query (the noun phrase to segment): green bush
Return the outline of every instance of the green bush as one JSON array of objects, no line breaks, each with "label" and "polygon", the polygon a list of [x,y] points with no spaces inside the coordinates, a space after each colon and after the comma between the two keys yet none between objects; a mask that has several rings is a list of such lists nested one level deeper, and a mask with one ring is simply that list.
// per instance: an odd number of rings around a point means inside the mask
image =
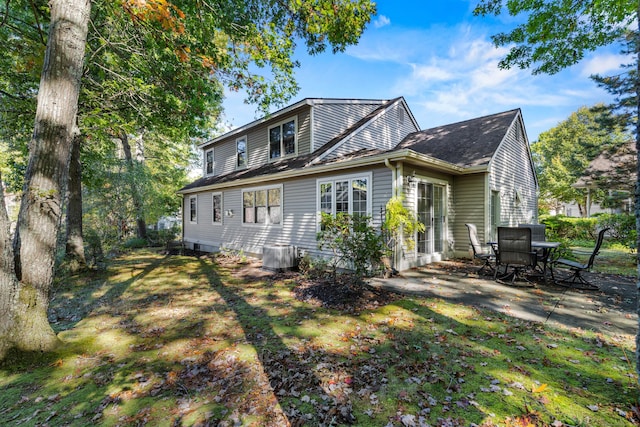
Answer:
[{"label": "green bush", "polygon": [[146,247],[148,244],[147,239],[135,237],[128,240],[124,242],[123,246],[124,248],[133,249]]},{"label": "green bush", "polygon": [[97,231],[92,228],[85,228],[83,235],[83,238],[85,246],[85,255],[88,265],[98,266],[104,259],[104,252],[101,238]]},{"label": "green bush", "polygon": [[317,235],[319,249],[330,249],[334,256],[329,262],[335,279],[338,267],[351,268],[358,277],[375,275],[382,267],[382,258],[386,255],[387,249],[384,239],[370,223],[370,218],[366,216],[354,216],[344,213],[339,213],[335,216],[322,212],[321,217],[321,230]]},{"label": "green bush", "polygon": [[566,240],[589,240],[593,241],[597,235],[597,228],[598,222],[597,218],[583,218],[569,217],[562,215],[541,215],[540,222],[546,225],[546,235],[549,240],[559,241]]},{"label": "green bush", "polygon": [[298,267],[299,271],[305,276],[310,279],[320,279],[325,278],[330,270],[329,265],[329,261],[325,258],[318,257],[314,257],[307,253],[299,260]]},{"label": "green bush", "polygon": [[175,226],[169,229],[155,230],[147,230],[147,236],[148,244],[152,246],[159,246],[166,247],[171,242],[175,240],[180,230],[178,226]]},{"label": "green bush", "polygon": [[637,234],[635,220],[635,216],[628,214],[601,214],[597,216],[598,228],[609,228],[608,234],[611,240],[623,245],[628,248],[635,249],[636,245]]}]

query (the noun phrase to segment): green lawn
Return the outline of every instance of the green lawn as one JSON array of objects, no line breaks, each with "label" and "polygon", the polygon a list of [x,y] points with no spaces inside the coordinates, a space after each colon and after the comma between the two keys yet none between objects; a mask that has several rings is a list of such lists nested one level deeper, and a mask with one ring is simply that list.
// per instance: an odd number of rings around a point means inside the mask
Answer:
[{"label": "green lawn", "polygon": [[[636,254],[626,250],[601,248],[596,258],[594,264],[593,271],[612,274],[619,274],[627,276],[637,276],[636,258]],[[593,250],[593,247],[586,247],[572,246],[571,248],[576,259],[582,262],[586,263]]]},{"label": "green lawn", "polygon": [[635,375],[633,338],[557,329],[435,299],[405,298],[358,313],[346,313],[307,304],[292,297],[296,276],[288,275],[275,280],[269,275],[249,276],[243,265],[218,265],[209,258],[166,256],[150,251],[137,251],[112,261],[106,272],[61,278],[54,292],[50,318],[65,344],[56,352],[46,355],[14,353],[0,368],[0,425],[99,426],[161,425],[282,426],[286,425],[433,426],[630,426],[638,395]]}]

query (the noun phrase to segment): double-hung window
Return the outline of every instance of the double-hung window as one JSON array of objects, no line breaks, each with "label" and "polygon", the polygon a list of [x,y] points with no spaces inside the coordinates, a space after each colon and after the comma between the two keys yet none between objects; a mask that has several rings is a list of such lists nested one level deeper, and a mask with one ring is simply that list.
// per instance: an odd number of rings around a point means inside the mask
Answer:
[{"label": "double-hung window", "polygon": [[213,193],[212,198],[212,220],[213,224],[222,224],[222,218],[223,214],[222,205],[222,193]]},{"label": "double-hung window", "polygon": [[273,187],[249,190],[243,191],[243,224],[281,224],[282,220],[282,186]]},{"label": "double-hung window", "polygon": [[214,153],[213,149],[210,149],[205,151],[205,175],[209,175],[213,174],[214,170]]},{"label": "double-hung window", "polygon": [[318,189],[318,211],[333,215],[340,213],[346,213],[355,216],[371,216],[371,195],[370,188],[372,179],[370,174],[354,175],[317,180]]},{"label": "double-hung window", "polygon": [[189,199],[189,216],[190,222],[195,223],[197,222],[197,196],[190,196]]},{"label": "double-hung window", "polygon": [[247,147],[247,140],[245,136],[236,140],[236,168],[245,168],[248,162]]},{"label": "double-hung window", "polygon": [[296,122],[295,118],[283,122],[275,126],[269,128],[269,158],[271,160],[295,154],[297,150],[296,126]]}]

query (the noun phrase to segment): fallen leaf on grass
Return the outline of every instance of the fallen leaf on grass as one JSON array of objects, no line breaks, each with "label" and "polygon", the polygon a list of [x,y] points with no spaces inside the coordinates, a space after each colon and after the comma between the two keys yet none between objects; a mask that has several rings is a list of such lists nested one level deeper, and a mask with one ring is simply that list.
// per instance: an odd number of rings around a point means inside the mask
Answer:
[{"label": "fallen leaf on grass", "polygon": [[538,393],[543,392],[546,388],[547,390],[548,385],[546,384],[542,384],[540,385],[532,388],[532,392],[534,393]]}]

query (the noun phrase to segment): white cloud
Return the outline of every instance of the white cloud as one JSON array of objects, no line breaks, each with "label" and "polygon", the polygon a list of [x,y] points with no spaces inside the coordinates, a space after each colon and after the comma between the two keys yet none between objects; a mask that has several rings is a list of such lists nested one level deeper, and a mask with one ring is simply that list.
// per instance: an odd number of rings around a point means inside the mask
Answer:
[{"label": "white cloud", "polygon": [[627,56],[610,54],[603,54],[591,58],[583,62],[581,74],[582,77],[589,77],[594,74],[607,75],[617,71],[621,69],[620,65],[630,63],[631,59]]},{"label": "white cloud", "polygon": [[373,24],[374,28],[379,28],[387,26],[391,24],[391,21],[387,16],[383,15],[379,15],[378,18],[373,21]]}]

